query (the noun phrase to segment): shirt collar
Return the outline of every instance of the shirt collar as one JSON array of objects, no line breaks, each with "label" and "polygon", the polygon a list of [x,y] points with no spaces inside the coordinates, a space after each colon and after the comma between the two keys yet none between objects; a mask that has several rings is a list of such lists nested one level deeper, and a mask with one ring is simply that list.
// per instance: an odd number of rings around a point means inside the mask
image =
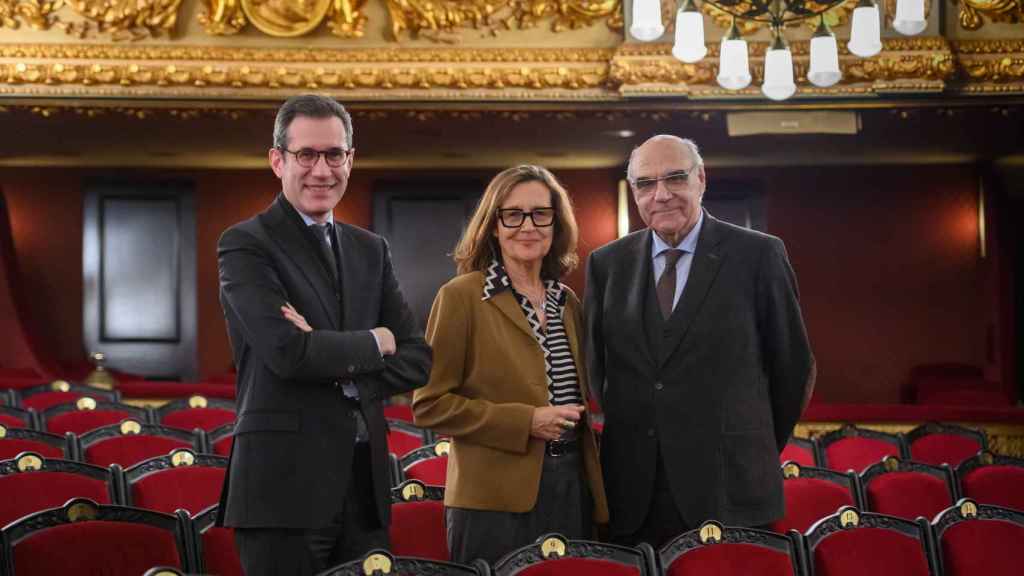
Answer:
[{"label": "shirt collar", "polygon": [[675,246],[670,246],[660,238],[652,229],[651,234],[653,239],[652,246],[652,258],[657,257],[665,251],[673,248],[694,254],[704,218],[704,213],[702,209],[698,221],[682,240]]},{"label": "shirt collar", "polygon": [[[302,219],[304,223],[308,226],[315,224],[323,226],[311,217],[300,210],[296,209],[296,211]],[[334,222],[333,217],[333,213],[329,212],[327,219],[327,223],[332,224],[332,226]]]},{"label": "shirt collar", "polygon": [[[484,272],[484,282],[482,300],[486,301],[506,290],[513,290],[510,279],[503,265],[499,260],[495,258]],[[564,288],[562,284],[554,280],[544,280],[546,295],[554,297],[561,305],[565,296]]]}]

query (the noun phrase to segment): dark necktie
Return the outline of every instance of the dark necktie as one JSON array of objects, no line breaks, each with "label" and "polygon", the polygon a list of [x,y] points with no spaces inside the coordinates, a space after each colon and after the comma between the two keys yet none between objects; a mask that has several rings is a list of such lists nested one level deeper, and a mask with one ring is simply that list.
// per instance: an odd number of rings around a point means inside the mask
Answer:
[{"label": "dark necktie", "polygon": [[331,228],[331,224],[327,223],[322,225],[314,223],[310,225],[318,239],[323,256],[328,264],[328,268],[332,275],[333,279],[338,280],[338,275],[337,264],[335,260],[334,254],[329,240]]},{"label": "dark necktie", "polygon": [[659,305],[663,319],[667,320],[671,314],[673,309],[676,286],[676,266],[679,259],[684,253],[682,250],[674,249],[670,249],[663,252],[665,259],[665,267],[663,272],[657,283],[656,290]]}]

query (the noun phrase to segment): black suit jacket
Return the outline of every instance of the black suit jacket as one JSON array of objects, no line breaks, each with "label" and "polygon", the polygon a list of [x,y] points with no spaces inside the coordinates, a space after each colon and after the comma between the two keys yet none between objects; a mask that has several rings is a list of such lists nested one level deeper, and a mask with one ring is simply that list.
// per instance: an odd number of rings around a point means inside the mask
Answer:
[{"label": "black suit jacket", "polygon": [[651,253],[652,231],[641,230],[594,251],[588,261],[585,305],[590,382],[604,410],[605,426],[600,446],[613,533],[630,534],[641,526],[650,502],[659,452],[682,518],[690,527],[712,518],[729,525],[761,525],[783,516],[784,504],[778,457],[799,417],[805,393],[813,382],[813,361],[799,307],[795,277],[780,239],[718,221],[706,213],[685,289],[668,321],[662,320],[655,295]]},{"label": "black suit jacket", "polygon": [[[237,369],[238,414],[232,451],[221,500],[219,522],[232,527],[316,528],[330,525],[340,511],[351,475],[371,473],[378,517],[386,527],[390,514],[388,454],[381,399],[425,385],[430,369],[430,352],[400,291],[384,238],[343,222],[336,225],[340,262],[340,283],[336,281],[311,232],[282,194],[266,211],[225,231],[218,244],[220,295]],[[369,432],[372,465],[370,470],[352,470],[355,424],[338,383],[348,379],[356,384]],[[384,325],[395,334],[398,353],[382,359],[370,329]],[[280,307],[290,302],[315,330],[305,334],[283,317]]]}]

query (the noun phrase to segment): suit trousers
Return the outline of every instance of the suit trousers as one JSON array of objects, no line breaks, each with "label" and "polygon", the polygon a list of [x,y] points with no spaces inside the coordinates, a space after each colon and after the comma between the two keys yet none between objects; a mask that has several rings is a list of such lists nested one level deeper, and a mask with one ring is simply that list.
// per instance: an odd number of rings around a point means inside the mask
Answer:
[{"label": "suit trousers", "polygon": [[[451,558],[453,562],[470,563],[479,557],[492,565],[509,552],[534,542],[538,538],[548,533],[557,532],[571,539],[592,539],[592,524],[593,504],[582,469],[582,453],[578,449],[558,456],[545,455],[537,499],[533,509],[522,513],[449,507],[446,511],[447,534]],[[501,470],[495,470],[490,482],[500,482]]]},{"label": "suit trousers", "polygon": [[336,565],[360,558],[373,548],[389,549],[388,531],[381,523],[375,510],[369,447],[364,441],[355,444],[352,472],[341,514],[332,525],[314,529],[254,528],[235,528],[235,539],[245,576],[311,576]]},{"label": "suit trousers", "polygon": [[681,534],[693,528],[686,523],[681,515],[671,490],[671,486],[663,464],[661,454],[658,455],[655,482],[646,517],[640,528],[631,533],[617,533],[613,522],[611,529],[611,539],[613,543],[629,546],[635,546],[641,542],[648,542],[657,550]]}]

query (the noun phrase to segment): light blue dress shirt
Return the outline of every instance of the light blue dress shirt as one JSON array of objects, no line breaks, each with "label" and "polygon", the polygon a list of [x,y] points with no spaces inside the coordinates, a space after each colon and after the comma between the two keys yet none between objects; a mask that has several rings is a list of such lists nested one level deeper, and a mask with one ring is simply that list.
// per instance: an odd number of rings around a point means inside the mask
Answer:
[{"label": "light blue dress shirt", "polygon": [[675,246],[671,246],[664,242],[652,229],[651,233],[653,238],[652,249],[653,268],[655,284],[656,286],[666,268],[666,260],[665,251],[674,248],[684,251],[676,265],[676,285],[673,302],[673,311],[678,303],[687,282],[703,221],[704,215],[702,209],[698,221],[687,235]]}]

